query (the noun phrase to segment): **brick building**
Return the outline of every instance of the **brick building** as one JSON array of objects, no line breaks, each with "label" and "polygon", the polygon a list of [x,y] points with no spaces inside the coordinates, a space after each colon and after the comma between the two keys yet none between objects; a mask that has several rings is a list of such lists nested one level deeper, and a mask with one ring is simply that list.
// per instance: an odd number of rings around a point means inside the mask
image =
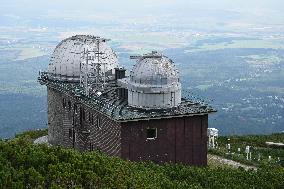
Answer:
[{"label": "brick building", "polygon": [[155,52],[139,56],[132,56],[137,62],[127,78],[124,69],[118,68],[118,63],[116,55],[106,43],[108,40],[97,37],[80,35],[72,37],[64,40],[57,46],[50,61],[48,72],[42,72],[39,78],[40,83],[47,86],[48,106],[48,139],[49,143],[83,151],[99,150],[107,154],[120,157],[134,161],[141,161],[150,160],[158,163],[171,162],[178,162],[191,165],[203,166],[207,165],[207,140],[208,114],[216,111],[212,107],[186,99],[181,97],[181,85],[178,72],[172,60],[165,56]]}]

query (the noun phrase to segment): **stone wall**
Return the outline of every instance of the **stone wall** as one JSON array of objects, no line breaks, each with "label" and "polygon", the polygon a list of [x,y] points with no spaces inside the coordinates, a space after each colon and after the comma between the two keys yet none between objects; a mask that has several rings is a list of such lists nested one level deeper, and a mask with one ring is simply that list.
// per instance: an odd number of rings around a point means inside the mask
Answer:
[{"label": "stone wall", "polygon": [[63,93],[49,87],[48,88],[48,139],[50,143],[54,145],[58,145],[70,148],[74,148],[83,151],[99,150],[107,154],[117,156],[121,156],[121,148],[120,123],[116,122],[102,114],[98,112],[94,109],[86,105],[81,103],[73,96],[67,93]]},{"label": "stone wall", "polygon": [[48,88],[47,91],[47,95],[48,101],[47,99],[48,105],[48,137],[49,143],[51,143],[53,145],[59,144],[60,146],[63,142],[63,138],[62,136],[64,135],[63,126],[63,111],[62,104],[60,99],[62,99],[62,94],[61,94],[57,92],[53,89],[52,88]]}]

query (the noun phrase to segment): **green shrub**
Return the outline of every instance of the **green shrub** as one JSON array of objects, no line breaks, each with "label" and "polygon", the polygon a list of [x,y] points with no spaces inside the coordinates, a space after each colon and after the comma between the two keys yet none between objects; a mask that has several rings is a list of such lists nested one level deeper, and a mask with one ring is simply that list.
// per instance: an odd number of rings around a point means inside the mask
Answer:
[{"label": "green shrub", "polygon": [[40,136],[35,134],[29,135],[22,134],[17,136],[15,139],[7,141],[0,141],[0,188],[152,188],[226,188],[284,188],[284,167],[261,166],[257,171],[246,171],[243,169],[232,169],[224,167],[211,167],[203,168],[193,167],[176,164],[172,164],[158,165],[151,162],[146,162],[136,163],[123,160],[119,158],[107,156],[101,153],[95,152],[80,153],[74,150],[57,147],[48,147],[45,145],[33,145],[29,138],[36,136]]}]

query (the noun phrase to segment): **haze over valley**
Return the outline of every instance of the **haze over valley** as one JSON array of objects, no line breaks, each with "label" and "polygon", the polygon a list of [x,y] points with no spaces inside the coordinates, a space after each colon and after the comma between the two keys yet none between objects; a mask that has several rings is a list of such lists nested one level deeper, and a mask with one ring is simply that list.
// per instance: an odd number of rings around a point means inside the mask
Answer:
[{"label": "haze over valley", "polygon": [[78,34],[90,34],[111,39],[109,44],[118,53],[120,64],[130,70],[135,61],[129,60],[129,56],[148,52],[154,50],[160,51],[172,59],[177,65],[181,75],[184,96],[193,100],[205,99],[205,102],[212,105],[219,111],[209,118],[209,127],[219,128],[222,135],[245,134],[266,134],[284,131],[284,2],[277,0],[249,1],[239,0],[230,3],[224,0],[211,1],[207,0],[195,1],[175,0],[134,2],[129,0],[115,2],[108,0],[103,2],[97,1],[87,1],[81,2],[63,0],[59,2],[54,0],[49,1],[15,0],[3,1],[0,10],[0,137],[13,137],[15,133],[31,129],[46,128],[47,119],[46,88],[40,85],[37,81],[39,70],[46,70],[50,56],[58,43],[65,38]]}]

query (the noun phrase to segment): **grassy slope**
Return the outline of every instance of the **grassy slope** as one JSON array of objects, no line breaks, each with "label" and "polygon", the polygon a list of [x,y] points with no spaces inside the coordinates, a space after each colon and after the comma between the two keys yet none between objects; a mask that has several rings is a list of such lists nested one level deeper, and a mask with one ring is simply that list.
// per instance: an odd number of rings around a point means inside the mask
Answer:
[{"label": "grassy slope", "polygon": [[[277,133],[279,134],[265,135],[259,135],[237,136],[229,136],[231,137],[222,136],[218,138],[218,149],[213,149],[209,150],[209,154],[210,153],[221,156],[241,162],[245,164],[259,166],[263,164],[280,165],[284,166],[284,149],[272,147],[268,148],[265,143],[266,141],[275,142],[284,142],[284,133]],[[252,160],[246,160],[245,147],[247,146],[251,146]],[[230,154],[229,155],[226,146],[229,143],[231,146]],[[272,157],[271,161],[268,161],[268,156]],[[238,148],[240,148],[242,152],[238,153]],[[278,156],[280,160],[279,163]],[[260,157],[260,161],[258,160]]]}]

